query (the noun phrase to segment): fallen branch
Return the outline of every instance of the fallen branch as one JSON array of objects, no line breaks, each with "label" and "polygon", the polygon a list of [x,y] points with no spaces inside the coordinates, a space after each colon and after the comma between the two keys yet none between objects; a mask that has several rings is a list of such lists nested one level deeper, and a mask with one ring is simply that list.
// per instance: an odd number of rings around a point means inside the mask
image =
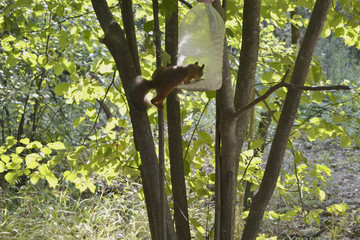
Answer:
[{"label": "fallen branch", "polygon": [[238,118],[245,112],[253,107],[260,102],[263,101],[268,98],[271,94],[277,90],[282,87],[285,87],[289,89],[295,89],[304,91],[321,91],[342,90],[350,90],[350,86],[340,85],[320,86],[302,86],[290,83],[285,82],[285,80],[288,74],[289,74],[289,70],[287,70],[285,74],[282,78],[280,82],[273,86],[266,92],[262,95],[251,102],[237,111],[236,110],[235,117]]}]

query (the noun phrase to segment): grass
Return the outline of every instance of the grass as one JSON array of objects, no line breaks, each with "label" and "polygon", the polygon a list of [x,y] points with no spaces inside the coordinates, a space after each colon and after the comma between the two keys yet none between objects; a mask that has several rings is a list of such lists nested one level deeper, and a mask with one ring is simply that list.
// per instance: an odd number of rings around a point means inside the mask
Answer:
[{"label": "grass", "polygon": [[103,193],[93,194],[89,194],[89,197],[85,197],[76,190],[65,188],[61,190],[51,190],[46,187],[42,188],[38,186],[27,185],[16,191],[12,189],[1,190],[0,203],[0,239],[92,239],[149,239],[150,235],[147,223],[147,217],[144,203],[137,198],[136,193],[140,186],[131,186],[133,194],[110,193],[106,195]]}]

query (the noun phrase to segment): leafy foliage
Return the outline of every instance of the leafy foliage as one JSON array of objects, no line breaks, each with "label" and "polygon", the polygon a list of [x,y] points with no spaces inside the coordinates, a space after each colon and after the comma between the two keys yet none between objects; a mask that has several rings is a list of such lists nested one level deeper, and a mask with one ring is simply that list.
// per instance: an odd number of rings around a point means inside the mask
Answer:
[{"label": "leafy foliage", "polygon": [[[137,182],[140,160],[134,146],[128,107],[113,59],[98,40],[103,34],[99,27],[89,1],[18,1],[2,0],[0,6],[0,64],[0,128],[1,132],[0,163],[0,178],[11,184],[25,184],[26,180],[36,185],[45,180],[49,186],[56,189],[64,182],[70,182],[81,191],[89,190],[95,194],[98,176],[103,177],[109,185],[120,173]],[[324,201],[327,197],[324,188],[331,174],[330,168],[323,163],[314,163],[293,145],[305,139],[312,145],[322,142],[333,143],[348,149],[359,147],[360,125],[359,96],[360,2],[351,0],[341,0],[333,4],[305,85],[345,84],[352,87],[351,93],[337,92],[304,92],[289,146],[292,162],[288,163],[277,185],[279,195],[296,203],[282,213],[270,209],[265,218],[289,221],[302,214],[305,224],[320,223],[322,211],[318,209],[304,211],[304,202],[317,200]],[[207,200],[213,196],[214,173],[215,105],[213,92],[201,93],[185,92],[180,95],[182,124],[184,162],[191,203],[205,205]],[[290,43],[291,23],[302,32],[306,28],[314,1],[304,0],[286,1],[263,0],[261,11],[261,38],[256,89],[260,95],[281,79],[287,70],[292,68],[296,60],[297,48]],[[259,124],[261,112],[271,112],[272,121],[267,137],[263,139],[249,130],[249,146],[241,155],[239,180],[251,182],[251,191],[257,190],[263,174],[263,156],[256,151],[271,142],[273,130],[277,123],[287,90],[282,88],[255,108],[252,126]],[[149,1],[133,1],[142,75],[149,80],[155,68],[153,38],[157,34],[153,30],[152,8]],[[232,80],[236,79],[241,42],[243,0],[228,1],[226,31],[230,54]],[[207,235],[209,230],[201,217],[192,217],[190,220],[198,237]],[[161,31],[164,31],[164,18],[175,9],[171,1],[163,1],[160,7],[161,13],[160,19]],[[117,1],[108,1],[117,21],[123,24]],[[343,214],[347,211],[346,206],[339,204],[325,210],[332,214]],[[148,111],[151,124],[155,125],[157,114],[154,108]],[[239,197],[243,195],[245,190],[242,182],[238,184]],[[181,5],[179,12],[181,17],[186,14],[187,8]],[[206,220],[212,222],[213,218],[209,209]],[[292,18],[288,12],[300,9]],[[142,198],[142,189],[137,194]]]}]

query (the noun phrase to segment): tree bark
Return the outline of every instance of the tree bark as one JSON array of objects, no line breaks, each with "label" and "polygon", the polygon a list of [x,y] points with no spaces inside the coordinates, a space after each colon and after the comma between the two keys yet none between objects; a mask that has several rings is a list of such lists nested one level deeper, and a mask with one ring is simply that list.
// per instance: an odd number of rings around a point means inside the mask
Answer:
[{"label": "tree bark", "polygon": [[[286,147],[297,112],[302,91],[298,89],[288,89],[283,108],[268,159],[262,182],[258,191],[254,197],[253,200],[243,233],[242,240],[249,240],[256,239],[266,207],[274,191],[281,167],[281,164],[285,153]],[[301,45],[292,76],[291,81],[292,84],[303,86],[305,82],[315,48],[328,12],[328,10],[332,2],[331,0],[317,0],[306,31],[303,42]]]},{"label": "tree bark", "polygon": [[134,65],[137,75],[141,75],[140,63],[139,60],[137,44],[135,28],[134,21],[132,5],[132,0],[120,0],[119,2],[121,6],[121,10],[122,18],[124,24],[124,28],[127,42]]},{"label": "tree bark", "polygon": [[[167,115],[168,135],[170,162],[170,167],[174,210],[174,216],[176,232],[176,238],[179,239],[190,240],[191,238],[190,232],[188,210],[186,188],[184,172],[183,153],[182,143],[181,126],[180,105],[177,96],[177,90],[175,89],[167,98]],[[171,17],[166,19],[165,26],[165,50],[171,57],[171,65],[176,65],[177,60],[178,40],[178,1],[174,0],[176,8]]]}]

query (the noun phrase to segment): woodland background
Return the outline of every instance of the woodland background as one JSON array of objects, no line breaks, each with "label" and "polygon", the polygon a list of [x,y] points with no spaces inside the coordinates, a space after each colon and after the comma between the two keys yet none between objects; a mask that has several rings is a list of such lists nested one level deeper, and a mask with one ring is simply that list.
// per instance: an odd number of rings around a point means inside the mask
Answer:
[{"label": "woodland background", "polygon": [[[33,1],[29,0],[9,1],[0,0],[0,239],[147,239],[151,238],[140,169],[142,160],[135,146],[129,104],[114,59],[103,42],[104,36],[91,1]],[[285,239],[311,237],[323,239],[358,239],[360,235],[360,153],[360,103],[359,99],[360,65],[360,2],[353,0],[332,1],[306,80],[306,86],[349,86],[351,91],[304,91],[287,147],[283,164],[274,194],[265,212],[258,239]],[[197,239],[214,239],[215,218],[216,92],[179,92],[182,150],[191,236]],[[282,79],[288,69],[293,68],[315,1],[305,0],[262,0],[260,11],[260,41],[254,81],[255,96],[260,96]],[[249,198],[259,188],[288,88],[279,88],[249,112],[249,121],[239,157],[235,199],[237,206],[234,216],[233,236],[240,239],[249,209]],[[154,30],[153,6],[151,1],[138,1],[132,0],[141,75],[148,80],[156,67],[156,52],[154,37],[161,36],[164,42],[165,21],[174,11],[173,0],[159,1],[159,31]],[[237,84],[244,20],[243,9],[245,1],[226,1],[226,38],[231,77],[229,82],[233,88]],[[170,209],[174,209],[170,176],[168,139],[165,134],[165,187]],[[106,1],[115,20],[123,28],[126,17],[120,10],[127,1]],[[147,112],[156,150],[158,142],[158,110],[152,107]],[[195,1],[179,1],[178,15],[180,21]],[[163,54],[163,64],[169,63],[171,57]]]}]

